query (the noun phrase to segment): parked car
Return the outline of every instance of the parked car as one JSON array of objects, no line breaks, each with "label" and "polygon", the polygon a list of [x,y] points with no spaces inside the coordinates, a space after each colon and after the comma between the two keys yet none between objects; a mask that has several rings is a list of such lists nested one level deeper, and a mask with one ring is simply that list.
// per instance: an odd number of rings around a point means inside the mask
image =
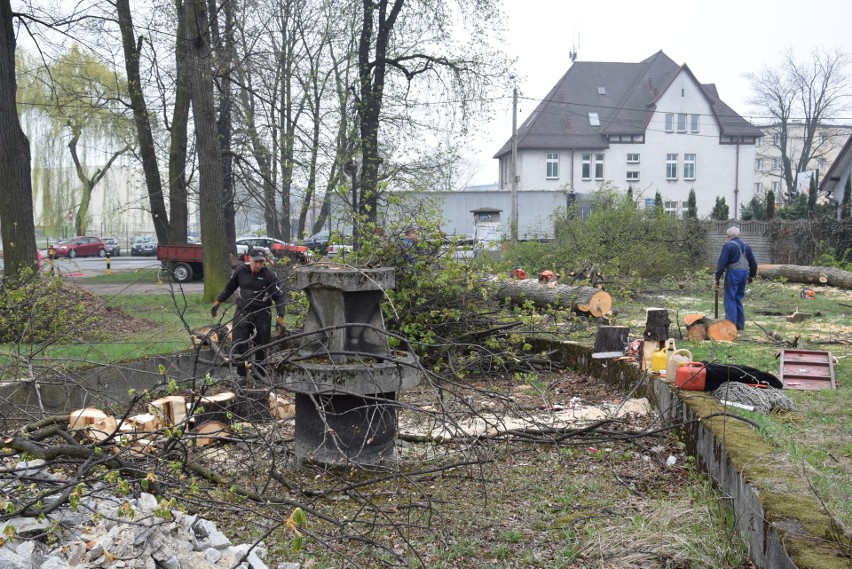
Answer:
[{"label": "parked car", "polygon": [[151,237],[134,237],[131,243],[130,253],[134,256],[154,256],[157,252],[157,242],[155,238]]},{"label": "parked car", "polygon": [[117,238],[104,238],[103,241],[105,245],[106,253],[111,256],[116,257],[120,256],[120,244]]},{"label": "parked car", "polygon": [[300,242],[299,244],[306,247],[312,251],[317,252],[320,256],[324,256],[327,252],[330,235],[330,231],[323,230],[315,234]]},{"label": "parked car", "polygon": [[78,236],[70,239],[64,240],[55,245],[51,246],[53,250],[53,258],[62,257],[66,257],[71,258],[87,256],[93,256],[106,257],[106,245],[100,238],[88,236]]},{"label": "parked car", "polygon": [[237,253],[239,257],[246,254],[253,249],[260,249],[267,255],[272,255],[277,258],[282,258],[288,256],[295,260],[302,262],[306,262],[307,258],[306,254],[308,250],[305,246],[290,244],[280,240],[267,237],[245,236],[236,240]]}]

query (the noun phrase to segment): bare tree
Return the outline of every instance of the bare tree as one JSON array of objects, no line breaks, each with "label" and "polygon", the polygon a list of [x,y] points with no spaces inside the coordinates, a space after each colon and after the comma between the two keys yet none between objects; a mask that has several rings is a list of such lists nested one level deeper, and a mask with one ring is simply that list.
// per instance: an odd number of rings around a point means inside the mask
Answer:
[{"label": "bare tree", "polygon": [[796,195],[796,173],[810,169],[811,162],[824,154],[827,137],[820,137],[820,131],[837,113],[845,108],[845,100],[849,95],[850,83],[847,73],[848,55],[838,49],[831,52],[818,48],[811,52],[809,61],[799,61],[792,51],[787,52],[780,64],[774,67],[768,67],[756,74],[748,74],[754,94],[750,102],[767,115],[771,122],[771,127],[778,132],[771,145],[780,152],[782,164],[782,179],[787,189],[787,202]]},{"label": "bare tree", "polygon": [[31,163],[29,142],[20,125],[16,103],[15,47],[16,43],[13,25],[14,14],[9,0],[0,0],[0,178],[3,182],[0,186],[0,233],[3,242],[4,264],[5,275],[16,275],[22,268],[35,266],[37,253],[36,248],[33,215],[32,186],[30,170]]},{"label": "bare tree", "polygon": [[140,153],[149,199],[149,203],[156,234],[159,241],[167,242],[169,238],[168,218],[157,158],[157,152],[146,101],[143,92],[143,85],[140,69],[140,53],[145,38],[140,37],[137,42],[135,35],[129,0],[116,0],[116,10],[124,51],[124,57],[130,94],[130,103],[133,110],[136,126]]}]

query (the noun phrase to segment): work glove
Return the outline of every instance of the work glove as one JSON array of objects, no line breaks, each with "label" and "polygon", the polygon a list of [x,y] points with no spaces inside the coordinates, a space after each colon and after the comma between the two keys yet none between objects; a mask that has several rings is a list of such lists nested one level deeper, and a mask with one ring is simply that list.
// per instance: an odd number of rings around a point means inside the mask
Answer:
[{"label": "work glove", "polygon": [[214,318],[217,316],[218,310],[218,305],[214,304],[211,308],[210,313],[213,318]]}]

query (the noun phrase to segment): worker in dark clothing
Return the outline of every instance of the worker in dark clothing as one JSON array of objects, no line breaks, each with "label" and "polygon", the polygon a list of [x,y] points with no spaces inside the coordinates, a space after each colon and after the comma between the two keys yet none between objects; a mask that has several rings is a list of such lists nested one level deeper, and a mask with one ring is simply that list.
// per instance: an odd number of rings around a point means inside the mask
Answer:
[{"label": "worker in dark clothing", "polygon": [[736,325],[737,330],[743,330],[745,321],[744,310],[742,302],[745,295],[746,285],[751,283],[757,272],[757,264],[750,246],[739,238],[739,228],[733,226],[728,228],[726,233],[728,241],[723,245],[717,265],[715,276],[715,288],[719,290],[721,275],[725,273],[724,294],[724,300],[725,318]]},{"label": "worker in dark clothing", "polygon": [[[271,269],[265,266],[266,256],[262,250],[253,250],[250,254],[250,261],[238,267],[214,302],[211,311],[211,316],[216,317],[219,305],[226,300],[239,288],[238,308],[233,321],[232,338],[234,355],[238,358],[248,350],[250,346],[264,346],[270,342],[271,330],[270,307],[274,305],[277,312],[277,323],[284,330],[285,296],[279,287],[277,277]],[[265,350],[258,350],[255,354],[255,362],[259,364],[265,360]],[[247,367],[241,363],[237,369],[238,375],[244,378],[247,374]]]}]

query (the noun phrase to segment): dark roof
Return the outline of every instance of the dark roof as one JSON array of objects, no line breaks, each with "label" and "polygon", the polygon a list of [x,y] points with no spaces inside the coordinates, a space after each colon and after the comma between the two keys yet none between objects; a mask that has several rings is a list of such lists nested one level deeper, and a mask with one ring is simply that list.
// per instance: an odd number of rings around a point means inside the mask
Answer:
[{"label": "dark roof", "polygon": [[[843,147],[824,175],[820,183],[820,191],[834,190],[833,186],[842,181],[840,177],[846,170],[852,160],[852,135],[850,135]],[[842,194],[839,197],[835,196],[838,201]]]},{"label": "dark roof", "polygon": [[[715,84],[701,85],[686,65],[679,66],[661,51],[638,63],[598,62],[574,62],[568,70],[520,127],[518,131],[518,148],[557,149],[572,148],[603,149],[609,146],[606,136],[616,134],[643,134],[656,107],[656,102],[682,70],[687,72],[701,88],[724,136],[762,136],[761,131],[754,127],[719,99]],[[589,112],[597,112],[601,126],[590,126]],[[511,139],[495,154],[495,158],[511,151]],[[605,90],[604,94],[599,94],[599,88]]]}]

